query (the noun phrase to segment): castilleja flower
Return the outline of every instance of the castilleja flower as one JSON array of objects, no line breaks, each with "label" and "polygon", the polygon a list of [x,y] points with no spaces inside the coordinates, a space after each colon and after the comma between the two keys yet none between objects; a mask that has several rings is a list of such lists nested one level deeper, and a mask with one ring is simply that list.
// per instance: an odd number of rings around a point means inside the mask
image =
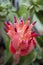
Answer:
[{"label": "castilleja flower", "polygon": [[34,26],[36,22],[37,21],[33,22],[30,26],[30,18],[28,18],[28,19],[25,24],[22,18],[19,23],[17,19],[14,15],[14,24],[12,26],[11,22],[4,22],[5,26],[7,27],[3,29],[5,30],[5,31],[10,38],[11,39],[10,42],[10,48],[9,46],[10,51],[13,55],[18,54],[21,56],[23,56],[27,55],[32,52],[32,49],[33,51],[36,45],[36,41],[35,37],[39,35],[36,33],[34,32],[36,31],[32,31],[32,29]]}]

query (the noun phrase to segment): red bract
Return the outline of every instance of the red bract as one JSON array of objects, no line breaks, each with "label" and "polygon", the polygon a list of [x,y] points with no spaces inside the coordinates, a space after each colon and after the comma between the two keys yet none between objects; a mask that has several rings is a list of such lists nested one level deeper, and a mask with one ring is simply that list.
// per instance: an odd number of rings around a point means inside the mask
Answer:
[{"label": "red bract", "polygon": [[34,32],[36,31],[32,31],[32,29],[34,26],[36,22],[37,21],[33,22],[30,26],[30,19],[28,17],[28,19],[25,24],[22,18],[19,23],[16,17],[14,17],[14,24],[12,26],[11,22],[4,22],[4,23],[6,27],[5,29],[4,29],[6,33],[7,33],[11,40],[10,43],[10,48],[9,48],[11,53],[14,54],[12,55],[19,54],[20,56],[24,56],[32,52],[32,51],[36,45],[36,41],[35,37],[39,35],[36,33]]}]

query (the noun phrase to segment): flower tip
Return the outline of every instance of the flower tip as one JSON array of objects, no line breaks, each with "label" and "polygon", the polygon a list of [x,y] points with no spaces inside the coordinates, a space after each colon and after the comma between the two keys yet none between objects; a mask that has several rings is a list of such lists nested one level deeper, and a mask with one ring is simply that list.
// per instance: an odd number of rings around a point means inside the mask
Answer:
[{"label": "flower tip", "polygon": [[20,21],[21,22],[23,22],[22,18]]},{"label": "flower tip", "polygon": [[16,19],[16,16],[14,16],[14,19]]},{"label": "flower tip", "polygon": [[23,22],[23,18],[20,18],[20,22]]},{"label": "flower tip", "polygon": [[28,20],[30,20],[30,17],[28,17]]},{"label": "flower tip", "polygon": [[4,27],[4,31],[7,33],[9,31],[5,28]]},{"label": "flower tip", "polygon": [[7,24],[10,25],[10,23],[11,22],[7,21]]},{"label": "flower tip", "polygon": [[6,21],[5,20],[4,25],[6,25]]},{"label": "flower tip", "polygon": [[16,20],[16,16],[14,16],[14,23],[18,22]]},{"label": "flower tip", "polygon": [[41,35],[36,33],[31,35],[34,37],[40,36]]},{"label": "flower tip", "polygon": [[38,37],[36,36],[40,36],[40,34],[36,34],[35,36]]},{"label": "flower tip", "polygon": [[35,30],[30,33],[33,34],[36,32],[36,31]]},{"label": "flower tip", "polygon": [[40,36],[40,34],[37,34],[37,36]]},{"label": "flower tip", "polygon": [[17,30],[18,29],[14,28],[15,32],[17,32]]},{"label": "flower tip", "polygon": [[36,21],[31,24],[35,25],[37,21]]}]

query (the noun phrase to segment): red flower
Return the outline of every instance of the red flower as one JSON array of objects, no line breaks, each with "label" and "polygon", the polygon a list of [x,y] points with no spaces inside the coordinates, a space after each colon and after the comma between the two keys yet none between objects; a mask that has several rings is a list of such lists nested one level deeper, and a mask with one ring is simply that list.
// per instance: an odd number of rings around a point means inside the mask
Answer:
[{"label": "red flower", "polygon": [[28,19],[25,24],[24,21],[21,19],[19,23],[17,19],[16,18],[15,16],[14,18],[14,25],[11,24],[11,22],[4,22],[4,23],[6,27],[5,29],[4,29],[10,38],[11,39],[10,44],[10,52],[15,55],[15,54],[19,54],[20,56],[24,56],[32,52],[32,51],[36,45],[36,41],[35,37],[39,35],[34,32],[36,31],[32,31],[33,26],[35,25],[36,21],[34,22],[30,25],[30,18],[28,18]]}]

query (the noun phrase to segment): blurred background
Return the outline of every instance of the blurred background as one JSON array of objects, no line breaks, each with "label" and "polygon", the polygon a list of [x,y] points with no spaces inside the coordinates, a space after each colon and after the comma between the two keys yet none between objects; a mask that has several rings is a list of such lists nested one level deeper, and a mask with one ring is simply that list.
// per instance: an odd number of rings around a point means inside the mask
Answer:
[{"label": "blurred background", "polygon": [[[21,59],[19,65],[43,65],[43,0],[0,0],[0,39],[1,41],[3,37],[3,42],[5,47],[7,48],[4,49],[4,47],[2,48],[6,51],[4,51],[4,54],[3,52],[4,56],[4,60],[1,65],[11,65],[12,60],[12,56],[10,52],[9,51],[9,43],[10,39],[9,38],[4,31],[4,23],[3,25],[4,21],[11,21],[13,24],[14,20],[14,16],[15,16],[19,19],[18,20],[22,17],[24,20],[25,22],[28,18],[29,16],[31,18],[30,23],[35,22],[33,21],[37,21],[37,22],[34,28],[35,31],[41,35],[35,39],[37,39],[38,46],[37,44],[36,52],[33,52],[33,55],[31,55],[28,57],[30,59],[27,59],[27,58],[26,56],[27,62],[25,59],[24,61],[24,58]],[[2,41],[0,42],[1,44],[2,42]],[[35,60],[34,62],[32,61]],[[3,46],[3,44],[1,45]],[[1,50],[2,50],[2,49],[1,48]],[[1,56],[1,55],[0,54],[0,56]],[[34,58],[33,59],[33,57],[34,57]],[[0,61],[1,61],[1,60],[0,59]],[[25,63],[25,61],[26,61],[26,62]],[[2,55],[2,56],[3,56],[3,55]]]}]

